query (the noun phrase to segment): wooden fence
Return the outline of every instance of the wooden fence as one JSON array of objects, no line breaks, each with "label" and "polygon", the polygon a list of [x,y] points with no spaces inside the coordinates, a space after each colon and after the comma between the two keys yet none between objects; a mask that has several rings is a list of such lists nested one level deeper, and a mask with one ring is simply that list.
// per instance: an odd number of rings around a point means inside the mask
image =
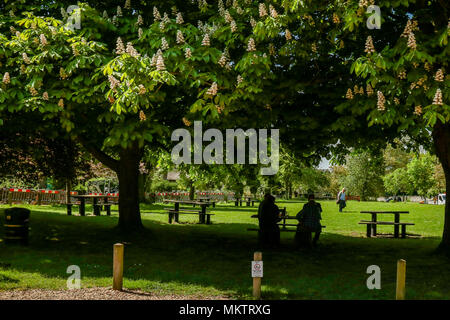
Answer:
[{"label": "wooden fence", "polygon": [[[61,204],[66,203],[66,190],[34,190],[30,189],[10,188],[3,188],[0,192],[0,203],[5,204],[14,204],[23,203],[40,205],[57,204]],[[75,203],[76,199],[71,196],[71,202]],[[76,192],[71,192],[71,195],[75,195],[79,193]]]},{"label": "wooden fence", "polygon": [[[4,188],[0,190],[0,204],[14,204],[23,203],[39,205],[62,204],[66,203],[66,190],[38,190],[14,188]],[[167,199],[176,200],[189,200],[189,192],[157,192],[153,193],[145,193],[146,198],[150,199],[156,202],[162,202]],[[222,201],[234,199],[234,193],[212,192],[196,192],[196,198],[207,197],[214,201]],[[105,194],[99,193],[87,193],[90,195],[108,195],[118,197],[120,193],[109,193]],[[118,203],[118,198],[108,198],[108,202],[114,203]],[[75,204],[79,202],[76,198],[71,197],[70,202]],[[71,192],[71,195],[77,195],[79,192]]]}]

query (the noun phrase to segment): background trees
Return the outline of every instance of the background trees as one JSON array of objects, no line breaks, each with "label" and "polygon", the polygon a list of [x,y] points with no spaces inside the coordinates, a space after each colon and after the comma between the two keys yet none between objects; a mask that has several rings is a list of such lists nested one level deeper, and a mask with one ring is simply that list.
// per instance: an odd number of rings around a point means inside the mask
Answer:
[{"label": "background trees", "polygon": [[[361,95],[353,94],[349,86],[348,102],[339,107],[348,111],[359,109],[367,115],[367,126],[380,125],[384,128],[395,128],[399,136],[406,135],[435,152],[441,163],[446,177],[448,195],[450,188],[450,111],[448,100],[450,92],[448,70],[448,59],[450,48],[448,41],[449,31],[449,3],[440,1],[388,1],[379,4],[381,8],[383,23],[380,31],[374,30],[366,40],[365,54],[356,59],[352,65],[351,70],[364,84],[366,90]],[[369,2],[353,1],[345,4],[343,12],[345,23],[344,30],[354,31],[356,35],[366,27],[366,18],[363,14]],[[444,232],[441,247],[447,251],[450,247],[450,205],[447,201],[446,207]]]},{"label": "background trees", "polygon": [[422,154],[412,160],[407,166],[407,173],[412,187],[419,195],[424,196],[429,195],[430,191],[436,184],[436,182],[433,175],[434,171],[435,162],[431,156],[427,154]]},{"label": "background trees", "polygon": [[395,196],[400,195],[404,195],[411,194],[413,191],[412,183],[411,182],[411,178],[408,174],[407,168],[399,168],[394,171],[389,173],[383,177],[384,187],[387,193]]},{"label": "background trees", "polygon": [[345,185],[349,193],[355,195],[359,195],[363,201],[368,199],[369,196],[375,197],[383,194],[383,184],[382,177],[384,174],[384,168],[383,159],[380,154],[371,154],[365,150],[361,152],[354,152],[348,158],[346,165],[348,169],[348,175],[345,180]]},{"label": "background trees", "polygon": [[[175,8],[160,13],[157,8],[137,6],[137,10],[119,7],[103,12],[80,2],[81,29],[72,31],[63,27],[67,17],[63,8],[63,21],[54,16],[55,3],[48,3],[44,6],[7,7],[11,12],[2,12],[1,59],[0,72],[3,76],[0,99],[1,113],[37,110],[44,118],[57,119],[66,131],[100,161],[117,173],[120,182],[119,225],[125,229],[133,229],[141,227],[138,200],[138,167],[146,145],[154,147],[167,147],[170,131],[184,124],[189,126],[193,119],[214,120],[221,114],[240,111],[261,92],[264,84],[272,76],[268,71],[271,63],[261,44],[257,44],[251,35],[252,27],[248,21],[251,15],[257,17],[258,6],[247,3],[245,8],[235,4],[212,6],[184,3],[180,6],[187,12],[180,12]],[[153,17],[144,19],[143,12],[153,12]]]},{"label": "background trees", "polygon": [[[1,127],[0,144],[0,176],[4,179],[15,178],[16,182],[27,188],[46,188],[48,179],[52,179],[53,185],[57,188],[64,188],[74,182],[78,176],[86,174],[90,172],[89,162],[90,158],[77,144],[72,142],[70,138],[59,126],[54,120],[42,120],[36,124],[36,115],[32,113],[19,112],[3,117],[4,123]],[[11,187],[17,187],[17,184]]]}]

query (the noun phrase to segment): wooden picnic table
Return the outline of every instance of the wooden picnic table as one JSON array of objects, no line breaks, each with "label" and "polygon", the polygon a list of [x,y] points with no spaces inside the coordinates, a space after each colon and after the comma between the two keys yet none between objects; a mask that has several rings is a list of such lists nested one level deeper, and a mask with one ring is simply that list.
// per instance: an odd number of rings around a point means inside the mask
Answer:
[{"label": "wooden picnic table", "polygon": [[[207,202],[187,200],[173,200],[167,199],[169,200],[164,200],[164,202],[169,203],[174,203],[174,210],[170,210],[169,212],[171,212],[175,214],[175,221],[179,222],[178,221],[178,214],[180,211],[180,204],[187,204],[195,206],[195,205],[199,205],[201,209],[199,213],[199,222],[208,224],[210,217],[211,214],[207,214],[206,209],[208,206],[212,204],[212,202]],[[170,213],[169,215],[169,222],[171,222],[171,218]]]},{"label": "wooden picnic table", "polygon": [[[117,196],[105,195],[72,195],[71,197],[78,199],[80,202],[79,207],[79,211],[81,216],[85,216],[85,211],[86,199],[92,199],[93,209],[93,214],[97,216],[101,216],[101,206],[105,204],[106,208],[107,215],[110,215],[110,204],[107,203],[109,198],[119,199],[119,197]],[[67,210],[69,216],[71,213],[71,207],[73,204],[68,203],[67,206]],[[99,199],[104,199],[104,204],[101,205],[97,203]]]},{"label": "wooden picnic table", "polygon": [[[372,231],[372,233],[375,237],[377,234],[377,224],[381,225],[386,224],[390,225],[393,224],[394,226],[394,237],[397,238],[399,237],[399,228],[401,224],[403,229],[408,224],[406,223],[400,223],[400,215],[403,214],[409,214],[409,211],[360,211],[360,213],[367,214],[371,214],[371,223],[369,228],[369,225],[367,230],[368,234],[368,237],[370,237],[370,228]],[[377,215],[380,214],[393,214],[394,216],[394,223],[390,222],[382,221],[378,221],[377,219]],[[364,222],[366,221],[362,221],[360,222]]]},{"label": "wooden picnic table", "polygon": [[[283,228],[280,229],[285,230],[287,230],[286,226],[297,226],[298,224],[299,223],[293,224],[288,224],[287,225],[286,220],[297,220],[297,218],[292,216],[282,216],[282,222],[278,223],[277,224]],[[254,218],[258,218],[258,215],[253,215],[250,217]]]},{"label": "wooden picnic table", "polygon": [[196,201],[204,202],[208,202],[211,203],[214,208],[215,206],[216,201],[211,201],[212,198],[210,197],[198,197],[197,196]]},{"label": "wooden picnic table", "polygon": [[254,206],[254,203],[259,200],[256,199],[248,196],[245,197],[239,198],[238,197],[235,201],[235,206],[242,206],[243,198],[244,200],[245,203],[246,201],[246,206]]},{"label": "wooden picnic table", "polygon": [[[279,218],[283,219],[282,220],[282,223],[278,223],[278,225],[282,226],[282,229],[285,230],[287,226],[296,226],[299,224],[286,224],[286,220],[296,220],[296,217],[294,216],[288,216],[286,209],[286,207],[280,210],[280,212]],[[258,218],[258,214],[254,215],[252,215],[251,218]]]},{"label": "wooden picnic table", "polygon": [[[283,228],[280,229],[280,231],[297,231],[297,229],[289,229],[286,227],[296,227],[298,226],[298,222],[294,224],[292,223],[287,223],[286,220],[294,220],[298,221],[296,216],[290,216],[287,214],[286,207],[280,210],[280,212],[279,218],[280,218],[283,220],[279,222],[281,223],[276,223]],[[256,215],[252,215],[251,218],[258,218],[258,217],[257,213]],[[322,228],[325,228],[325,226],[322,226]],[[254,231],[254,229],[250,229],[253,231]]]},{"label": "wooden picnic table", "polygon": [[245,197],[246,201],[246,205],[249,206],[250,206],[251,203],[251,206],[254,206],[254,204],[257,200],[255,198],[249,197]]},{"label": "wooden picnic table", "polygon": [[179,208],[179,205],[181,204],[185,204],[194,205],[192,206],[198,205],[201,207],[206,207],[214,204],[216,202],[210,201],[205,201],[187,200],[176,200],[166,199],[168,200],[164,200],[164,202],[169,203],[174,203],[175,205],[175,209]]}]

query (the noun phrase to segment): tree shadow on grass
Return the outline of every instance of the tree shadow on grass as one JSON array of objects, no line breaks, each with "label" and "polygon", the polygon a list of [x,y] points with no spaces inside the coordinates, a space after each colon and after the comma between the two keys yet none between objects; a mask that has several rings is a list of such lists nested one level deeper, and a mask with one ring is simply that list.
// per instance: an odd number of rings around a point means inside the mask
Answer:
[{"label": "tree shadow on grass", "polygon": [[18,283],[21,282],[17,279],[12,278],[4,275],[0,274],[0,283]]},{"label": "tree shadow on grass", "polygon": [[[3,263],[9,263],[15,270],[32,273],[37,272],[49,279],[66,277],[67,266],[75,264],[80,266],[83,277],[92,279],[111,277],[113,243],[125,242],[125,259],[124,278],[148,290],[155,290],[160,286],[169,290],[197,290],[201,288],[214,288],[222,292],[229,292],[233,297],[248,298],[251,292],[250,262],[253,258],[253,252],[259,250],[256,232],[247,232],[247,228],[255,226],[251,223],[224,223],[208,225],[190,224],[170,225],[162,221],[144,220],[145,229],[136,234],[125,235],[116,229],[118,217],[71,217],[55,213],[31,213],[30,245],[26,247],[10,247],[0,242]],[[377,264],[388,269],[394,269],[396,259],[401,257],[422,263],[426,258],[430,268],[438,264],[446,265],[430,276],[436,278],[440,274],[450,278],[450,271],[447,271],[448,261],[438,257],[429,258],[429,253],[437,246],[438,238],[408,239],[367,239],[336,234],[325,231],[322,235],[317,248],[310,251],[298,251],[293,244],[294,233],[282,233],[281,247],[263,251],[265,270],[264,285],[268,286],[264,293],[266,299],[295,299],[304,297],[297,287],[291,284],[289,279],[308,278],[312,286],[319,283],[325,287],[329,277],[342,277],[342,281],[355,281],[353,275],[363,278],[368,265]],[[4,231],[0,227],[0,239]],[[336,285],[337,292],[341,289]]]}]

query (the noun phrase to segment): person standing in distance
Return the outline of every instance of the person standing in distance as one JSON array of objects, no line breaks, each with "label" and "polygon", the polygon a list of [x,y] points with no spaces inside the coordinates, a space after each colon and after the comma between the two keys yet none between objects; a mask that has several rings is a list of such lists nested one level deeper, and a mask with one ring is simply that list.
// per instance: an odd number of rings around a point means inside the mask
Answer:
[{"label": "person standing in distance", "polygon": [[346,206],[346,189],[344,188],[338,193],[337,200],[337,204],[339,204],[339,212],[342,212],[343,208],[347,207]]}]

